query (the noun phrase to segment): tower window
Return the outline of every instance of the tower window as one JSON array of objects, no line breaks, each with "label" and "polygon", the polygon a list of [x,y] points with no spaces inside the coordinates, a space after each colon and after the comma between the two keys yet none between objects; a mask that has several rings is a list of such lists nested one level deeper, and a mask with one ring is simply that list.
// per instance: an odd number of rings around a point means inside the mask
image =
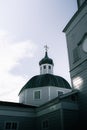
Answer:
[{"label": "tower window", "polygon": [[34,99],[40,99],[41,98],[41,94],[40,91],[35,91],[34,94]]},{"label": "tower window", "polygon": [[46,65],[44,65],[44,69],[46,69]]},{"label": "tower window", "polygon": [[49,66],[49,69],[51,69],[51,66]]},{"label": "tower window", "polygon": [[62,91],[58,91],[58,96],[64,95],[63,94],[63,92]]}]

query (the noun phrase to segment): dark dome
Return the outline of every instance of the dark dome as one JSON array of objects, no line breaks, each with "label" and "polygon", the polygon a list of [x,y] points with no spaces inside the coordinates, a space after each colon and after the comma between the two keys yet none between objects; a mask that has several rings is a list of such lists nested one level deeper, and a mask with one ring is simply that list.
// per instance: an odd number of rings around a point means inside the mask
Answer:
[{"label": "dark dome", "polygon": [[45,74],[41,75],[38,75],[31,78],[25,85],[21,90],[20,93],[24,90],[30,88],[35,88],[47,86],[52,86],[64,88],[71,89],[71,88],[68,82],[63,78],[62,77],[50,74]]},{"label": "dark dome", "polygon": [[47,53],[46,51],[45,56],[39,63],[39,65],[46,64],[47,63],[48,64],[52,64],[53,66],[53,60],[52,59],[48,57]]}]

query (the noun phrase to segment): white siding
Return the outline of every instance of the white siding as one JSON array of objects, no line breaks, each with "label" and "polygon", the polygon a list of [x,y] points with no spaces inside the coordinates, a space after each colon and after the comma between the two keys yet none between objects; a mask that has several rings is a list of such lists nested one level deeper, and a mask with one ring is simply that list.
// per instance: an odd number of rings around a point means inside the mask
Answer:
[{"label": "white siding", "polygon": [[[62,91],[64,93],[70,92],[71,90],[72,89],[67,89],[63,88],[59,87],[61,88],[57,87],[45,86],[45,87],[31,88],[25,90],[21,93],[19,98],[19,102],[24,104],[38,106],[43,104],[57,97],[58,95],[58,91]],[[41,92],[41,96],[40,99],[34,99],[34,92],[36,91],[40,91]]]},{"label": "white siding", "polygon": [[[53,65],[49,64],[42,64],[40,67],[40,74],[53,74]],[[45,65],[46,68],[44,68]],[[49,67],[50,65],[50,69]]]}]

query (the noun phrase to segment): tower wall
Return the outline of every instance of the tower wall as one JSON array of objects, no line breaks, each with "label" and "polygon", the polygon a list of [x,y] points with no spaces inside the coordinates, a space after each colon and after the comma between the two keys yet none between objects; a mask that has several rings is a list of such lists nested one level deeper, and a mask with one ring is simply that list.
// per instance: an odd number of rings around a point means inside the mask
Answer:
[{"label": "tower wall", "polygon": [[40,74],[53,74],[53,65],[49,64],[42,64],[40,67]]},{"label": "tower wall", "polygon": [[86,124],[87,120],[87,100],[86,102],[87,98],[87,52],[84,52],[83,47],[83,45],[84,39],[87,34],[87,2],[81,1],[85,3],[83,3],[81,8],[79,8],[75,15],[74,15],[70,21],[65,28],[64,31],[66,34],[67,44],[69,60],[70,68],[71,81],[72,83],[73,89],[79,89],[78,101],[79,105],[79,118],[81,123],[81,127],[79,128],[83,129],[85,126],[87,130],[87,126]]}]

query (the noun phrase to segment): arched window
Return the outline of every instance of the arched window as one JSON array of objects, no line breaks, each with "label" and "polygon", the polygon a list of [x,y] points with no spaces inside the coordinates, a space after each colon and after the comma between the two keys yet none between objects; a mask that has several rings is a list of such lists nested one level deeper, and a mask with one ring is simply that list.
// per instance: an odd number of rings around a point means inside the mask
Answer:
[{"label": "arched window", "polygon": [[46,69],[46,65],[42,66],[45,68],[43,69]]},{"label": "arched window", "polygon": [[51,69],[51,66],[49,66],[49,69]]}]

